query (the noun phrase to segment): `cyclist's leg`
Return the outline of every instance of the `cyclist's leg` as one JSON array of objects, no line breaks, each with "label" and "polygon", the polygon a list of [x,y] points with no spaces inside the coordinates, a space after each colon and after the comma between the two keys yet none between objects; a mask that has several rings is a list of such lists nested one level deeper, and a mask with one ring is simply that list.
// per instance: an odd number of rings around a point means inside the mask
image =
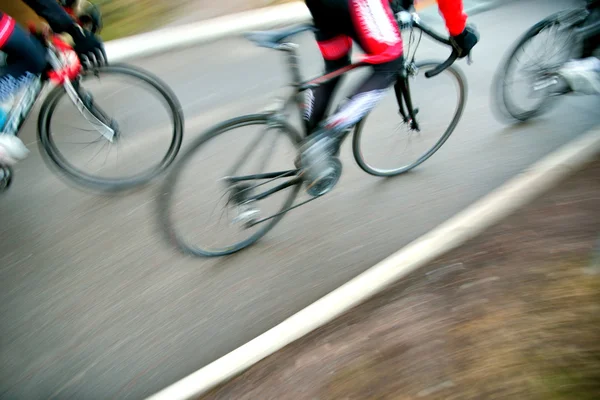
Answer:
[{"label": "cyclist's leg", "polygon": [[367,54],[363,61],[372,64],[372,72],[352,94],[347,103],[325,121],[325,129],[345,130],[353,126],[369,113],[384,95],[386,90],[394,84],[403,65],[403,52],[402,41],[398,25],[387,0],[351,0],[348,2],[353,28],[353,37],[360,45]]},{"label": "cyclist's leg", "polygon": [[[352,40],[346,33],[350,24],[342,22],[350,20],[347,8],[344,4],[345,0],[306,0],[306,4],[312,15],[314,24],[317,29],[315,36],[317,43],[325,64],[325,73],[329,73],[346,66],[350,64],[350,53],[352,45]],[[335,90],[341,78],[338,77],[314,89],[310,89],[305,92],[304,119],[306,131],[309,135],[322,120]]]},{"label": "cyclist's leg", "polygon": [[[568,89],[574,92],[585,94],[600,94],[600,34],[593,34],[595,35],[584,40],[582,58],[570,60],[559,70],[559,74],[564,80]],[[585,23],[585,27],[597,26],[600,22],[600,1],[593,1],[588,4],[588,8],[590,14]]]},{"label": "cyclist's leg", "polygon": [[[309,135],[323,118],[335,90],[341,78],[339,77],[323,84],[314,89],[310,89],[305,92],[304,119],[306,131]],[[325,62],[325,73],[333,72],[350,64],[350,57],[351,39],[344,35],[338,35],[334,37],[327,38],[321,33],[317,31],[317,38],[318,44]]]},{"label": "cyclist's leg", "polygon": [[4,27],[5,31],[0,31],[0,50],[7,54],[7,65],[2,68],[3,77],[10,76],[15,79],[19,79],[28,73],[37,74],[41,73],[47,65],[45,48],[39,41],[20,26],[16,24],[10,16],[0,13],[1,21],[0,28]]},{"label": "cyclist's leg", "polygon": [[0,13],[1,22],[0,23],[0,50],[7,54],[7,65],[2,68],[2,73],[3,77],[10,76],[14,79],[18,79],[28,74],[38,74],[42,72],[47,65],[45,49],[39,41],[20,26],[16,24],[10,16]]},{"label": "cyclist's leg", "polygon": [[[0,81],[0,132],[4,125],[8,114],[14,106],[14,95],[32,79],[34,75],[42,72],[46,66],[45,51],[42,45],[34,38],[19,26],[15,22],[10,16],[0,13],[0,50],[6,54],[6,65],[1,68]],[[18,138],[0,135],[0,164],[12,164],[25,157],[28,151]]]}]

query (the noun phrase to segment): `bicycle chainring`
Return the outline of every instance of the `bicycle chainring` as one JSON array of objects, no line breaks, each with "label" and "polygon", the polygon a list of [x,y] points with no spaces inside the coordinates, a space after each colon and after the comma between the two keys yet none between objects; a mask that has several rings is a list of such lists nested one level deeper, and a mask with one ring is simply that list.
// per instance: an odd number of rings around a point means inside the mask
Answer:
[{"label": "bicycle chainring", "polygon": [[307,175],[312,178],[307,181],[307,192],[310,196],[317,197],[322,196],[331,191],[339,181],[342,173],[342,162],[336,157],[331,157],[326,160],[324,160],[317,165],[310,167],[313,168],[318,168],[318,171],[312,171]]}]

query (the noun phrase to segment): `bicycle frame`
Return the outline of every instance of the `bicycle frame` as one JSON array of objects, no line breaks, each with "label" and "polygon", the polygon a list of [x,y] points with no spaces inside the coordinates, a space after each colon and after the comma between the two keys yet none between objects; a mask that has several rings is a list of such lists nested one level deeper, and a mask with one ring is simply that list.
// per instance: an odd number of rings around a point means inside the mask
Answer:
[{"label": "bicycle frame", "polygon": [[[304,81],[299,68],[299,56],[297,50],[299,46],[295,43],[285,42],[272,48],[285,53],[293,91],[291,95],[267,112],[275,126],[286,119],[285,109],[294,104],[300,111],[303,107],[303,101],[300,95],[304,91],[312,89],[330,81],[358,68],[370,66],[365,63],[354,63],[332,72]],[[261,200],[277,192],[302,182],[299,169],[241,176],[230,176],[224,179],[230,184],[253,180],[273,180],[282,178],[293,177],[281,184],[266,191],[247,198],[248,202]],[[403,117],[405,123],[410,123],[410,128],[419,131],[419,126],[416,120],[410,92],[408,77],[411,66],[407,61],[400,73],[400,77],[394,87],[400,113]],[[452,47],[450,41],[433,31],[422,22],[417,14],[404,12],[404,20],[410,20],[410,26],[415,27],[439,43]],[[434,69],[425,73],[426,78],[434,77],[451,66],[458,59],[458,53],[453,49],[448,59]],[[281,214],[279,213],[257,221],[253,225],[264,222]],[[294,206],[282,212],[284,213],[315,199],[314,198]],[[303,123],[304,138],[309,135]],[[350,131],[346,131],[344,135],[343,141]]]},{"label": "bicycle frame", "polygon": [[[332,72],[317,76],[305,81],[302,78],[299,66],[299,56],[297,50],[299,46],[294,43],[287,42],[279,45],[274,49],[284,52],[286,56],[286,60],[291,80],[291,85],[294,89],[293,93],[286,99],[280,107],[276,107],[271,113],[283,115],[285,111],[291,104],[295,105],[297,109],[302,109],[303,103],[299,95],[303,92],[317,87],[356,69],[369,66],[369,64],[360,62],[351,64],[347,66]],[[403,69],[400,73],[400,78],[394,88],[399,107],[400,112],[406,122],[410,123],[412,129],[419,130],[419,126],[416,120],[411,98],[407,74],[408,65],[405,65]],[[405,12],[404,17],[410,19],[410,25],[417,28],[436,41],[440,43],[451,47],[450,41],[435,32],[422,22],[417,13],[411,13]],[[437,75],[454,63],[459,55],[453,50],[449,58],[435,69],[426,73],[426,77],[430,78]],[[303,131],[305,137],[308,133],[303,124]]]},{"label": "bicycle frame", "polygon": [[[48,83],[56,85],[63,85],[68,96],[85,119],[100,126],[99,132],[109,141],[113,142],[115,134],[114,130],[101,120],[107,118],[97,107],[93,109],[101,115],[95,115],[81,98],[76,88],[82,67],[72,48],[58,37],[54,36],[50,39],[46,39],[47,55],[51,70],[45,74],[37,75],[27,89],[17,101],[15,106],[11,111],[3,128],[3,133],[17,136],[22,126]],[[60,56],[65,54],[64,61]]]}]

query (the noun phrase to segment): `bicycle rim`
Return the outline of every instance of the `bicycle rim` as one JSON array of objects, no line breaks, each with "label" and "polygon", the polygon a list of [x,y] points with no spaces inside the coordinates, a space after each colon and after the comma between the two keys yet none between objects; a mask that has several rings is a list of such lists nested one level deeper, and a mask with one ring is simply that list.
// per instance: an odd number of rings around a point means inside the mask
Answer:
[{"label": "bicycle rim", "polygon": [[[240,128],[251,126],[267,127],[271,122],[267,115],[258,114],[245,116],[226,121],[214,127],[205,133],[189,146],[185,153],[181,155],[167,176],[161,192],[158,210],[162,227],[167,235],[169,240],[173,243],[183,252],[191,255],[209,257],[229,255],[239,251],[255,243],[274,227],[282,219],[285,214],[280,215],[260,224],[258,229],[247,238],[225,246],[214,247],[194,244],[188,237],[193,236],[194,232],[187,234],[182,234],[175,215],[177,203],[176,197],[177,187],[182,186],[186,191],[188,187],[180,182],[184,180],[181,175],[186,171],[194,171],[200,168],[190,169],[192,157],[197,155],[201,150],[206,152],[205,145],[218,136]],[[286,124],[278,122],[275,129],[287,136],[295,145],[299,142],[300,136],[295,130]],[[287,189],[289,193],[278,212],[288,209],[293,203],[301,187],[299,184]],[[212,212],[224,213],[215,206]],[[218,203],[224,197],[215,196]],[[197,204],[194,204],[195,212],[199,213]],[[194,215],[188,215],[187,217],[191,222]],[[198,229],[204,228],[204,224],[198,224]],[[229,201],[227,201],[225,207],[229,207]],[[218,232],[210,231],[216,236]],[[202,185],[200,189],[206,189]],[[183,196],[188,198],[192,196]]]},{"label": "bicycle rim", "polygon": [[[443,127],[438,130],[438,128],[429,129],[432,133],[425,142],[420,146],[421,150],[414,150],[415,155],[407,162],[401,162],[395,166],[381,167],[377,165],[382,157],[366,155],[369,142],[375,141],[369,133],[377,128],[364,129],[368,121],[389,121],[390,126],[386,125],[385,131],[392,140],[391,144],[384,146],[386,152],[391,154],[394,160],[399,149],[397,141],[402,139],[411,140],[411,135],[422,135],[428,122],[428,118],[422,118],[423,113],[415,115],[423,131],[419,133],[410,130],[407,123],[403,122],[398,112],[398,104],[392,92],[388,101],[393,101],[393,104],[388,104],[385,116],[383,114],[378,118],[373,117],[373,112],[357,124],[353,141],[353,154],[358,165],[366,172],[372,175],[386,177],[396,176],[407,172],[417,167],[431,157],[435,152],[439,150],[453,132],[461,118],[466,100],[466,84],[462,73],[456,67],[452,66],[439,75],[429,79],[424,78],[424,72],[439,65],[440,61],[423,61],[416,64],[419,74],[426,83],[435,87],[440,81],[440,77],[447,77],[448,87],[454,87],[455,98],[451,99],[454,109],[448,108],[453,106],[444,104],[444,106],[448,111],[443,123],[435,123]],[[433,108],[429,101],[415,100],[415,94],[423,95],[429,92],[411,82],[410,91],[415,109],[425,107]],[[446,100],[447,96],[436,96],[436,98]]]},{"label": "bicycle rim", "polygon": [[[97,75],[99,80],[105,77],[116,77],[133,82],[135,87],[143,87],[150,96],[151,102],[159,104],[165,119],[166,124],[161,124],[157,129],[167,133],[168,146],[161,147],[162,155],[151,161],[151,166],[127,175],[127,169],[123,167],[123,177],[120,172],[118,177],[107,177],[86,171],[79,166],[59,148],[58,144],[63,142],[55,139],[51,125],[58,105],[66,95],[65,87],[60,86],[54,89],[48,96],[42,106],[38,123],[38,133],[45,158],[65,176],[77,184],[95,190],[110,192],[122,191],[143,185],[153,179],[166,169],[176,157],[182,142],[184,122],[182,110],[177,98],[164,82],[145,71],[126,65],[117,64],[100,68]],[[94,116],[100,115],[96,108],[104,105],[93,105],[79,113],[69,98],[68,102],[73,108],[74,118],[81,118],[85,113]],[[146,133],[154,131],[150,127],[135,143],[128,137],[128,143],[140,147],[149,142]],[[92,81],[96,75],[89,73],[83,80],[84,88],[87,81]],[[129,133],[124,130],[123,141]],[[138,117],[137,121],[144,120],[144,116]],[[135,120],[132,118],[132,127]],[[125,112],[130,109],[125,107]]]},{"label": "bicycle rim", "polygon": [[[582,10],[575,10],[567,12],[560,12],[545,19],[536,24],[525,33],[512,49],[496,75],[494,87],[496,94],[490,97],[495,101],[492,108],[503,118],[524,122],[536,117],[549,110],[560,95],[551,92],[553,79],[556,79],[556,71],[570,58],[576,55],[579,50],[579,44],[574,44],[573,28],[576,23],[568,16],[577,16]],[[539,59],[534,62],[524,71],[527,81],[523,80],[523,91],[528,92],[527,99],[532,100],[532,105],[528,106],[520,105],[522,99],[517,99],[519,90],[512,85],[517,79],[512,76],[517,73],[521,57],[535,54],[540,54]],[[542,43],[548,43],[547,50],[539,49],[528,49],[532,42],[539,40],[542,46],[540,34],[545,33],[552,36],[552,30],[564,37],[561,41],[547,39]],[[542,89],[547,85],[551,85],[548,90]],[[566,18],[567,22],[563,22]]]}]

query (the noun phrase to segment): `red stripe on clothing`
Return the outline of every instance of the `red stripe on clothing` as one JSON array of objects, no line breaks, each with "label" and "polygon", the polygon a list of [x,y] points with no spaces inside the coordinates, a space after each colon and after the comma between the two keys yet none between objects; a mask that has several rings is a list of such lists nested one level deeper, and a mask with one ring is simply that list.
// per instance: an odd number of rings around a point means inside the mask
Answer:
[{"label": "red stripe on clothing", "polygon": [[403,45],[398,24],[389,5],[388,0],[350,0],[350,7],[353,24],[361,42],[361,46],[368,55],[362,60],[367,63],[376,64],[388,62],[398,58],[403,52]]},{"label": "red stripe on clothing", "polygon": [[445,20],[447,28],[451,36],[456,36],[463,32],[466,26],[467,16],[463,9],[463,4],[462,0],[438,0],[438,7]]},{"label": "red stripe on clothing", "polygon": [[3,14],[0,20],[0,49],[2,48],[11,35],[14,29],[15,25],[15,20],[9,16],[5,14]]},{"label": "red stripe on clothing", "polygon": [[337,60],[346,55],[347,55],[351,48],[352,40],[348,37],[344,35],[340,35],[325,41],[319,41],[318,45],[322,55],[325,60]]}]

